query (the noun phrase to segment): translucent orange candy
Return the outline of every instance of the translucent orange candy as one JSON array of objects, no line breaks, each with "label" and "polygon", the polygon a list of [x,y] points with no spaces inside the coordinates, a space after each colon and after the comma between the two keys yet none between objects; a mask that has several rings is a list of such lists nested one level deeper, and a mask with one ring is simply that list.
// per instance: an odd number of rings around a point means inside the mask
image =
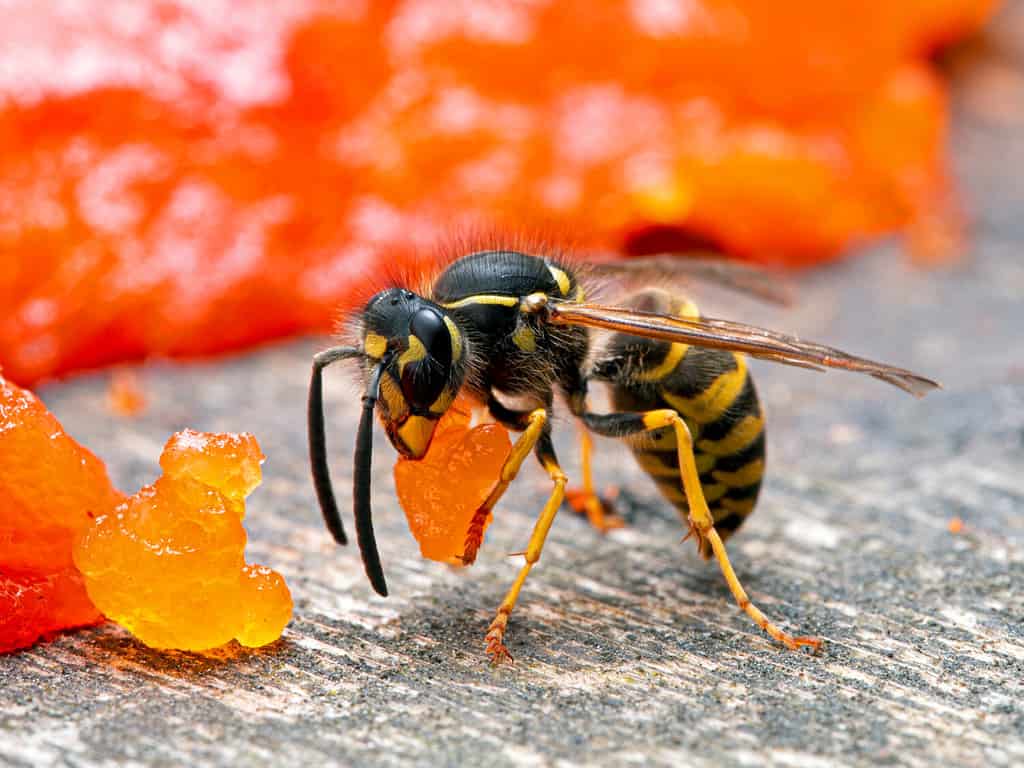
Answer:
[{"label": "translucent orange candy", "polygon": [[292,615],[292,599],[283,579],[271,569],[245,564],[244,498],[261,482],[260,465],[264,458],[253,435],[213,434],[186,430],[171,437],[160,459],[164,475],[100,518],[75,542],[74,561],[85,576],[87,590],[94,603],[108,616],[151,647],[204,651],[236,639],[245,646],[256,647],[277,640]]},{"label": "translucent orange candy", "polygon": [[87,597],[81,578],[72,561],[72,542],[78,533],[92,523],[92,518],[113,508],[123,497],[111,484],[103,464],[94,455],[67,435],[57,420],[35,395],[14,385],[0,376],[0,653],[29,645],[39,638],[63,629],[98,623],[103,618]]},{"label": "translucent orange candy", "polygon": [[419,544],[423,557],[462,566],[468,553],[471,562],[491,519],[490,513],[481,524],[467,553],[467,540],[475,512],[487,498],[499,479],[502,466],[509,454],[511,443],[507,430],[499,424],[483,424],[471,428],[471,404],[460,398],[440,420],[427,453],[421,460],[398,459],[394,467],[395,488],[399,501],[406,514],[410,529]]}]

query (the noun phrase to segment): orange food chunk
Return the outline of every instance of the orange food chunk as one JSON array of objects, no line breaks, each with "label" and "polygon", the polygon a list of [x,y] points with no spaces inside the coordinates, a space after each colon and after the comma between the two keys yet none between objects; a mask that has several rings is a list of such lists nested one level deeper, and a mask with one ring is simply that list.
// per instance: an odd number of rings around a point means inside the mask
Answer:
[{"label": "orange food chunk", "polygon": [[86,595],[81,575],[74,567],[46,574],[11,574],[0,571],[0,654],[29,646],[36,641],[61,630],[96,624],[104,619]]},{"label": "orange food chunk", "polygon": [[[410,529],[419,544],[423,557],[453,564],[463,564],[469,530],[476,511],[487,498],[499,479],[501,469],[512,447],[507,430],[499,424],[486,424],[470,427],[471,411],[468,402],[459,399],[441,419],[426,455],[420,460],[399,459],[394,466],[395,487],[399,501],[406,514]],[[478,533],[477,547],[492,516],[488,515]]]},{"label": "orange food chunk", "polygon": [[85,577],[89,596],[107,616],[128,629],[145,644],[155,647],[198,651],[214,648],[236,638],[245,645],[263,645],[278,638],[291,615],[292,601],[284,580],[270,569],[245,565],[244,497],[260,482],[263,456],[252,435],[207,434],[186,430],[170,438],[161,457],[163,476],[96,521],[76,542],[73,559]]},{"label": "orange food chunk", "polygon": [[166,476],[193,479],[218,491],[227,498],[238,503],[239,518],[244,518],[244,500],[262,481],[261,465],[265,458],[254,436],[249,433],[203,433],[187,429],[174,434],[167,443],[160,458],[160,464]]},{"label": "orange food chunk", "polygon": [[91,523],[92,516],[110,510],[123,498],[110,483],[103,463],[64,432],[60,424],[35,395],[14,385],[0,376],[0,653],[33,644],[34,640],[62,629],[97,623],[103,619],[88,598],[72,562],[71,551],[74,536]]},{"label": "orange food chunk", "polygon": [[91,522],[92,517],[113,508],[123,498],[110,483],[103,463],[64,432],[60,424],[37,397],[0,377],[0,569],[18,572],[54,572],[71,566],[71,544],[75,534]]},{"label": "orange food chunk", "polygon": [[[230,14],[199,14],[184,0],[164,0],[125,23],[123,6],[110,9],[111,23],[101,23],[67,3],[13,3],[0,30],[0,290],[0,363],[19,382],[140,357],[206,355],[334,325],[338,303],[351,300],[380,265],[403,267],[395,249],[422,250],[455,228],[566,231],[579,246],[638,254],[702,243],[743,258],[804,265],[836,257],[851,245],[891,232],[906,233],[916,251],[934,259],[956,245],[960,226],[946,155],[946,89],[931,59],[936,48],[976,31],[993,15],[997,0],[751,0],[495,2],[466,4],[431,1],[234,3]],[[94,65],[69,80],[66,67],[68,39],[90,52]],[[192,41],[182,61],[167,62],[167,37]]]}]

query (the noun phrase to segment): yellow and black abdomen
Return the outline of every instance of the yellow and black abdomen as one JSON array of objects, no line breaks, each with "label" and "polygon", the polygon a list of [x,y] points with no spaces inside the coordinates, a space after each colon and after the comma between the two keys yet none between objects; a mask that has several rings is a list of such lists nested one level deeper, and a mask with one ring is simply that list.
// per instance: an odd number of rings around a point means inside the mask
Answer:
[{"label": "yellow and black abdomen", "polygon": [[[752,511],[758,497],[765,464],[764,420],[756,391],[743,354],[653,340],[622,333],[614,334],[594,368],[592,378],[609,383],[612,405],[616,411],[645,411],[670,408],[682,415],[694,439],[694,452],[702,488],[720,534],[724,539],[734,532]],[[626,438],[638,463],[656,482],[661,493],[685,516],[689,508],[682,486],[675,433],[670,427]],[[696,305],[656,289],[634,295],[627,303],[633,308],[685,317],[698,317]]]}]

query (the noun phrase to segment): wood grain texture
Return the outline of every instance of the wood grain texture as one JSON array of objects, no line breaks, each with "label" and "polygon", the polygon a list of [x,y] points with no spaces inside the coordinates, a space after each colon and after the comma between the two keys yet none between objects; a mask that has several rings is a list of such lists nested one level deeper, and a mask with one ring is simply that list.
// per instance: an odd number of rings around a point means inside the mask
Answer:
[{"label": "wood grain texture", "polygon": [[[820,656],[789,652],[771,643],[735,607],[718,572],[680,542],[679,522],[621,446],[598,442],[598,477],[621,486],[630,527],[603,537],[566,512],[556,521],[541,563],[528,581],[507,638],[516,666],[492,670],[483,654],[483,633],[518,564],[502,554],[522,549],[549,483],[531,464],[500,505],[477,564],[460,573],[420,559],[393,498],[390,449],[378,434],[374,496],[379,540],[393,598],[377,598],[366,584],[356,549],[337,549],[320,523],[308,477],[303,413],[310,355],[322,342],[299,342],[211,365],[150,364],[139,371],[152,406],[139,420],[117,420],[104,408],[107,375],[80,378],[41,393],[69,430],[106,460],[118,485],[131,491],[155,477],[161,443],[178,428],[255,431],[268,457],[265,482],[248,504],[249,558],[284,572],[296,599],[295,617],[282,640],[265,650],[208,656],[149,651],[110,624],[0,658],[0,765],[202,764],[555,765],[1018,765],[1024,763],[1024,370],[1020,360],[1024,315],[1024,193],[1018,175],[1024,167],[1024,10],[1014,3],[986,42],[951,58],[959,86],[955,139],[958,170],[976,223],[970,259],[952,270],[915,273],[894,246],[805,278],[798,309],[715,308],[715,313],[790,330],[938,377],[947,389],[919,402],[877,382],[837,373],[824,375],[754,364],[769,424],[768,477],[761,504],[729,549],[753,599],[788,629],[822,635],[828,643]],[[348,484],[358,397],[337,370],[328,379],[330,442],[338,488]],[[577,475],[571,424],[561,420],[559,447],[571,475]],[[954,516],[964,520],[964,533],[949,533]]]}]

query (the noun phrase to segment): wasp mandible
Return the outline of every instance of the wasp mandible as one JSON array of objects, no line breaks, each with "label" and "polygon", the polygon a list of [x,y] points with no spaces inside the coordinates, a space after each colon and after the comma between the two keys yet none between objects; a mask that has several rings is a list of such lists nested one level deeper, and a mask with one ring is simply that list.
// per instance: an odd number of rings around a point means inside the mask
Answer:
[{"label": "wasp mandible", "polygon": [[[497,422],[519,434],[492,491],[476,515],[486,518],[532,452],[550,478],[553,488],[533,528],[522,567],[485,634],[487,652],[495,663],[512,658],[504,642],[509,619],[527,575],[540,559],[545,539],[566,494],[567,479],[553,448],[550,419],[556,390],[586,431],[627,441],[640,464],[679,511],[705,559],[715,557],[738,604],[768,635],[790,648],[821,646],[819,638],[790,635],[771,622],[749,599],[731,565],[723,541],[754,508],[764,468],[764,422],[744,355],[820,370],[834,368],[865,373],[920,397],[939,384],[915,373],[762,328],[701,316],[694,304],[657,288],[641,291],[618,307],[587,302],[588,292],[568,260],[494,248],[455,259],[422,295],[400,286],[374,294],[358,316],[358,345],[333,347],[314,356],[309,395],[308,427],[313,480],[325,522],[338,544],[348,543],[328,475],[322,396],[322,369],[337,360],[354,359],[360,363],[365,385],[355,448],[353,502],[357,537],[367,577],[378,594],[388,595],[372,525],[370,482],[373,413],[377,413],[393,446],[404,458],[424,457],[438,422],[460,393],[483,405]],[[591,380],[609,385],[614,412],[597,414],[589,409],[587,394]],[[589,450],[583,451],[584,501],[597,502],[590,478]],[[593,333],[600,328],[613,334],[592,360]]]}]

